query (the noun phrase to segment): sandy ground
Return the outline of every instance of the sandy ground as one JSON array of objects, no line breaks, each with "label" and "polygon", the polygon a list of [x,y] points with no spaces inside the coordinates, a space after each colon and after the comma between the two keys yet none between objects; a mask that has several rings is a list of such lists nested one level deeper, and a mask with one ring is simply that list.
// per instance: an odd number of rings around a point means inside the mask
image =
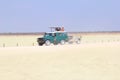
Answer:
[{"label": "sandy ground", "polygon": [[120,43],[105,43],[101,44],[90,44],[70,45],[66,45],[60,46],[62,45],[52,46],[45,46],[41,47],[37,46],[31,47],[12,47],[0,48],[0,80],[120,80]]}]

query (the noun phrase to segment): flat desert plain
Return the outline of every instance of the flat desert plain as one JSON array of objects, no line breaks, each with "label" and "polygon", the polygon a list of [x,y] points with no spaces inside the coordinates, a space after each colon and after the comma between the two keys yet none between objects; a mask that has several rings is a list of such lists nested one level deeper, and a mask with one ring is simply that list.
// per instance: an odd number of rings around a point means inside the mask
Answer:
[{"label": "flat desert plain", "polygon": [[120,80],[120,43],[110,43],[108,44],[93,44],[69,45],[65,45],[61,46],[61,45],[56,46],[32,47],[14,47],[0,48],[0,80]]},{"label": "flat desert plain", "polygon": [[120,42],[118,41],[116,42],[112,42],[94,43],[90,43],[92,44],[86,43],[76,44],[58,45],[52,46],[54,45],[48,46],[32,46],[24,47],[26,46],[16,47],[0,47],[0,80],[120,80]]}]

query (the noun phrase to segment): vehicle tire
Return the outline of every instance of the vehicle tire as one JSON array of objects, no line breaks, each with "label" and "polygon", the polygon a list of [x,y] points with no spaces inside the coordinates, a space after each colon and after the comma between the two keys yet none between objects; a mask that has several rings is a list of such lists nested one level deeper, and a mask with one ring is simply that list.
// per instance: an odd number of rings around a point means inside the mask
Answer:
[{"label": "vehicle tire", "polygon": [[48,40],[46,40],[45,45],[48,46],[52,43]]},{"label": "vehicle tire", "polygon": [[65,43],[64,39],[63,41],[62,39],[60,42],[61,45],[64,45]]}]

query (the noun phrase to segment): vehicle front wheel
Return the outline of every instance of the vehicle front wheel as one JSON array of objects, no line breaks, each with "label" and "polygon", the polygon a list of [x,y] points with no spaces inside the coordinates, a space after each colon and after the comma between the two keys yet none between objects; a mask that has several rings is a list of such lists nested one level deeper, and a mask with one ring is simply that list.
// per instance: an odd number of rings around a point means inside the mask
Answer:
[{"label": "vehicle front wheel", "polygon": [[64,39],[63,41],[62,39],[60,42],[61,45],[64,45],[65,43]]},{"label": "vehicle front wheel", "polygon": [[46,46],[49,46],[51,43],[48,39],[45,43]]}]

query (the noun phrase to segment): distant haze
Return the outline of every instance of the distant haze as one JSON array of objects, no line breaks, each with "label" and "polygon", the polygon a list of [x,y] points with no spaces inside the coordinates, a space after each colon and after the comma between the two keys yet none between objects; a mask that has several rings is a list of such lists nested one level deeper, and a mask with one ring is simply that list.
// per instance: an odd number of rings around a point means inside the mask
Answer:
[{"label": "distant haze", "polygon": [[120,31],[120,0],[0,0],[0,33],[9,32],[41,32],[50,31],[48,27],[64,26],[67,32],[68,31]]}]

